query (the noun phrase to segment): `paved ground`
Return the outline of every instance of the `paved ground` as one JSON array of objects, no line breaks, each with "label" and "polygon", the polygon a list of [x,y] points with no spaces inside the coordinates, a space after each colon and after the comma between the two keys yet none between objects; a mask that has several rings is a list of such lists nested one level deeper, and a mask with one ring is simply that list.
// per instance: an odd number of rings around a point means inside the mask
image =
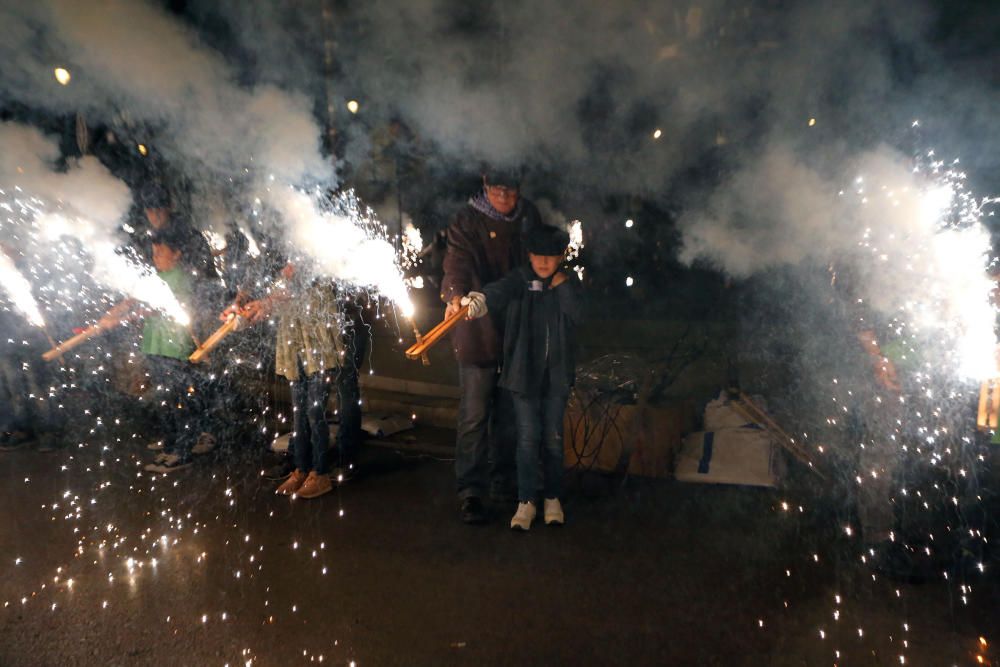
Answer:
[{"label": "paved ground", "polygon": [[307,664],[410,665],[748,665],[897,664],[974,665],[979,635],[1000,641],[995,579],[983,579],[966,607],[953,581],[910,587],[873,581],[824,531],[814,512],[782,509],[783,494],[763,490],[632,480],[626,485],[598,478],[571,480],[566,527],[515,535],[505,528],[509,507],[490,526],[471,528],[456,520],[450,463],[385,447],[365,448],[366,475],[321,500],[288,502],[255,475],[257,457],[221,456],[166,479],[140,474],[141,443],[116,443],[108,436],[109,450],[3,453],[0,460],[0,666],[67,665],[273,665]]}]

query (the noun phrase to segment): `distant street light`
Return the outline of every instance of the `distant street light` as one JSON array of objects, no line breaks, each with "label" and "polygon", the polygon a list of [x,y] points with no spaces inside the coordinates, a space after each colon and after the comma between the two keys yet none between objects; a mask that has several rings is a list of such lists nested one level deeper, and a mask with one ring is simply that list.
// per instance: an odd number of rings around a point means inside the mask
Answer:
[{"label": "distant street light", "polygon": [[54,74],[56,79],[60,84],[64,86],[68,84],[71,80],[71,76],[70,72],[66,69],[61,67],[54,68]]},{"label": "distant street light", "polygon": [[355,114],[359,111],[359,103],[355,100],[351,100],[347,102],[347,107],[350,113]]}]

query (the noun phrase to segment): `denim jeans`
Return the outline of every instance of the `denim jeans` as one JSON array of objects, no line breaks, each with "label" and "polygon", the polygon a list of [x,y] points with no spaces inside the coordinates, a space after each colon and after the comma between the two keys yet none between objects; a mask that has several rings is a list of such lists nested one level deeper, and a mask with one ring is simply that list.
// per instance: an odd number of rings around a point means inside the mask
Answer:
[{"label": "denim jeans", "polygon": [[187,361],[156,355],[149,355],[146,359],[150,383],[153,388],[152,408],[154,420],[163,439],[164,452],[186,458],[190,456],[191,450],[202,430],[203,404],[201,393],[203,389],[194,370]]},{"label": "denim jeans", "polygon": [[510,393],[497,386],[499,376],[496,366],[482,367],[461,365],[459,369],[460,401],[457,428],[455,465],[458,497],[462,498],[473,497],[484,498],[489,486],[498,491],[512,481],[514,469],[514,445],[513,416],[510,404]]},{"label": "denim jeans", "polygon": [[329,472],[329,426],[326,419],[326,409],[332,384],[336,379],[336,371],[328,371],[318,372],[307,376],[299,360],[299,379],[290,383],[293,414],[293,426],[291,447],[296,468],[304,472],[314,471],[318,474],[325,474]]},{"label": "denim jeans", "polygon": [[[37,358],[34,347],[21,348],[20,343],[0,343],[5,346],[0,349],[0,431],[7,432],[18,431],[31,432],[37,435],[55,432],[62,427],[62,416],[57,407],[59,401],[58,390],[59,384],[43,361]],[[16,344],[20,349],[9,351]],[[25,354],[22,350],[30,350],[31,354]]]},{"label": "denim jeans", "polygon": [[363,363],[367,345],[367,331],[359,330],[358,324],[347,328],[344,335],[346,349],[343,365],[338,374],[337,383],[340,422],[336,438],[336,446],[339,466],[345,468],[355,463],[362,438],[361,424],[362,420],[362,413],[360,404],[359,371]]},{"label": "denim jeans", "polygon": [[[537,503],[539,490],[543,490],[544,498],[561,498],[564,472],[563,430],[564,413],[567,401],[567,395],[547,393],[539,397],[529,397],[519,394],[512,395],[518,434],[517,455],[518,501]],[[539,472],[544,476],[540,483]]]}]

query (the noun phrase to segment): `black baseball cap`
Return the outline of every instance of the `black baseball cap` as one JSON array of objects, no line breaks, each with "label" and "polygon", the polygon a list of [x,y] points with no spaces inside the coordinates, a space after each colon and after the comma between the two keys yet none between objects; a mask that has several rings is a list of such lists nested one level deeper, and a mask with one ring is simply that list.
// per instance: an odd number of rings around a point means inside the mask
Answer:
[{"label": "black baseball cap", "polygon": [[566,250],[569,244],[569,234],[562,229],[549,225],[539,225],[529,231],[525,240],[527,252],[537,255],[551,256],[562,255]]},{"label": "black baseball cap", "polygon": [[519,168],[509,168],[487,167],[484,171],[483,176],[486,184],[489,185],[507,187],[513,189],[519,189],[522,177],[522,170]]}]

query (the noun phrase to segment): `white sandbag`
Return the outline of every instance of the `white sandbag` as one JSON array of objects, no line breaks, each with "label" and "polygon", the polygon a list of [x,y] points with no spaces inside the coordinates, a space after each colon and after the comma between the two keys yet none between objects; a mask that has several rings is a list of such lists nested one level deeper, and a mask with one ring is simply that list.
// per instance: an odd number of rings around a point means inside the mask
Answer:
[{"label": "white sandbag", "polygon": [[705,408],[704,417],[704,427],[706,432],[717,432],[726,429],[744,427],[751,423],[749,419],[732,407],[724,391],[718,398],[709,402]]},{"label": "white sandbag", "polygon": [[413,421],[411,418],[398,415],[363,415],[361,427],[368,435],[379,438],[388,437],[397,433],[413,428]]},{"label": "white sandbag", "polygon": [[680,481],[700,483],[733,484],[776,488],[779,475],[777,471],[778,461],[777,450],[768,433],[758,428],[731,428],[718,431],[697,432],[686,437],[677,458],[675,476]]}]

